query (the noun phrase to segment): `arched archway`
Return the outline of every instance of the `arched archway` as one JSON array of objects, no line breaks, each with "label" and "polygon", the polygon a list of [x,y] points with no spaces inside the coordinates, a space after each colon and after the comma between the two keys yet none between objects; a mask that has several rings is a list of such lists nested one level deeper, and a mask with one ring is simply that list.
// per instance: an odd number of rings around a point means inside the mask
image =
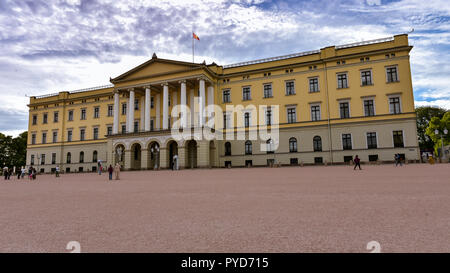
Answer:
[{"label": "arched archway", "polygon": [[157,170],[160,166],[160,147],[158,143],[159,142],[154,141],[150,143],[148,149],[149,149],[148,156],[149,156],[148,161],[148,169],[150,169]]},{"label": "arched archway", "polygon": [[186,142],[186,157],[187,161],[186,168],[196,168],[197,166],[197,142],[194,140],[190,140]]},{"label": "arched archway", "polygon": [[124,145],[120,144],[116,146],[114,152],[114,165],[118,163],[122,166],[124,166],[125,160],[125,149]]},{"label": "arched archway", "polygon": [[134,143],[131,147],[131,169],[138,170],[141,168],[141,145],[138,143]]},{"label": "arched archway", "polygon": [[171,169],[173,169],[173,163],[174,165],[173,159],[174,155],[178,155],[178,144],[176,141],[172,140],[173,141],[169,141],[167,145],[167,166]]},{"label": "arched archway", "polygon": [[209,144],[209,163],[210,167],[215,167],[215,153],[216,149],[215,144],[213,140],[211,140]]}]

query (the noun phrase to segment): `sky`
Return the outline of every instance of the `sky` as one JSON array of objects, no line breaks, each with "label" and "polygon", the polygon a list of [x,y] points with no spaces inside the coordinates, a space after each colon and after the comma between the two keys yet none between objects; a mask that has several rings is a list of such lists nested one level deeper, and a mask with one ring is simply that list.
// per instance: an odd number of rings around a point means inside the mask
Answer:
[{"label": "sky", "polygon": [[0,132],[15,136],[27,129],[29,96],[80,89],[109,84],[109,80],[150,59],[154,51],[158,57],[186,61],[192,61],[191,36],[192,28],[200,38],[195,47],[195,62],[215,62],[221,65],[318,49],[329,46],[387,37],[412,31],[409,35],[410,43],[414,47],[411,53],[412,82],[416,106],[437,106],[450,109],[450,6],[447,0],[400,0],[396,1],[374,0],[325,1],[225,0],[203,1],[192,0],[174,1],[139,0],[0,0],[0,123]]}]

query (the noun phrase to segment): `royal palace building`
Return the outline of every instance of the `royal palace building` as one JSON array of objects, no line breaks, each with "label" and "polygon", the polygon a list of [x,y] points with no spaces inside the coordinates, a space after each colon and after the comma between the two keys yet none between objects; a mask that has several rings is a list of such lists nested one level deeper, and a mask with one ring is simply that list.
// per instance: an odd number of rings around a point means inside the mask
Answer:
[{"label": "royal palace building", "polygon": [[171,168],[175,154],[181,168],[207,167],[324,164],[343,163],[358,155],[362,162],[375,162],[392,161],[397,152],[409,160],[419,160],[419,153],[409,55],[411,48],[406,34],[387,38],[337,46],[330,46],[317,50],[227,65],[185,62],[158,58],[156,54],[148,61],[113,79],[108,86],[30,97],[29,109],[27,163],[42,172],[51,172],[58,166],[65,172],[95,171],[99,160],[105,165],[120,163],[125,170]]}]

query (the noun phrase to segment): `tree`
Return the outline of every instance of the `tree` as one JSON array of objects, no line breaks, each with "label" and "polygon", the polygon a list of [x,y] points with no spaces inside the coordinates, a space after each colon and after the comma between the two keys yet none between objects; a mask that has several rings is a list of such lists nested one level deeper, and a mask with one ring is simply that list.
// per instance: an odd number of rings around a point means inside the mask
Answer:
[{"label": "tree", "polygon": [[417,122],[417,130],[418,136],[419,146],[421,150],[429,149],[433,149],[435,144],[431,138],[426,134],[426,130],[428,127],[430,122],[433,117],[437,117],[441,119],[447,111],[441,108],[435,107],[423,106],[425,107],[420,107],[416,108]]},{"label": "tree", "polygon": [[[431,140],[435,143],[434,148],[436,155],[439,147],[440,150],[441,146],[441,133],[446,129],[450,131],[450,112],[446,112],[442,118],[437,117],[433,117],[430,122],[428,128],[426,129],[426,133],[431,139]],[[449,144],[450,142],[450,134],[448,133],[447,135],[443,135],[443,144],[444,146]],[[440,134],[435,134],[435,129],[439,130]]]},{"label": "tree", "polygon": [[10,167],[14,166],[18,167],[25,166],[26,162],[27,138],[27,132],[22,132],[18,137],[14,138],[11,136],[7,136],[1,133],[0,134],[0,165],[4,166],[8,166]]}]

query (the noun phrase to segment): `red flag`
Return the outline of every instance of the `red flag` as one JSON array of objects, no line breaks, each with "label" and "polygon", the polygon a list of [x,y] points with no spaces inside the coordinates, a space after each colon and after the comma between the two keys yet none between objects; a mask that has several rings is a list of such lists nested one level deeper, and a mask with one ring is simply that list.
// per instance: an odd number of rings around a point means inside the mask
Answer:
[{"label": "red flag", "polygon": [[200,40],[198,36],[193,32],[193,38],[199,40]]}]

